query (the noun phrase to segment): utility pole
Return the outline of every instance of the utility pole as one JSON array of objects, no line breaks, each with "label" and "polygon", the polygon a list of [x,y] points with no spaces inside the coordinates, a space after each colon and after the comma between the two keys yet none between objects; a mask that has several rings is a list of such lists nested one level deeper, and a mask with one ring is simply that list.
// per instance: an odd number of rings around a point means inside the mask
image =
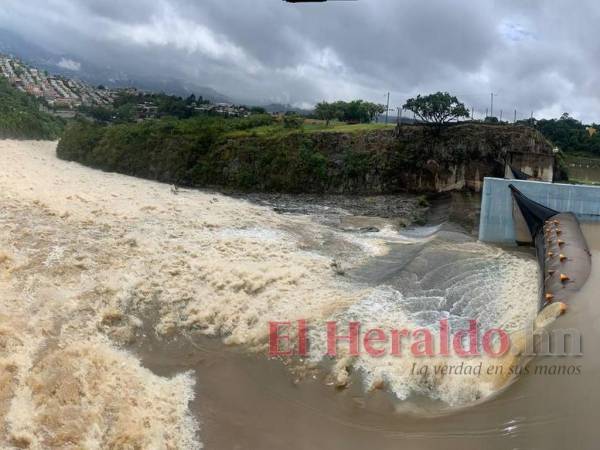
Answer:
[{"label": "utility pole", "polygon": [[388,124],[389,106],[390,94],[388,91],[387,96],[386,114],[385,121],[385,123]]},{"label": "utility pole", "polygon": [[493,92],[489,95],[491,95],[491,100],[490,115],[492,118],[493,114],[493,108],[494,96],[495,94]]},{"label": "utility pole", "polygon": [[397,107],[397,122],[399,126],[401,123],[402,113],[402,109],[401,107]]},{"label": "utility pole", "polygon": [[517,111],[515,108],[514,113],[514,118],[513,123],[516,123],[517,117]]},{"label": "utility pole", "polygon": [[488,108],[486,108],[485,117],[486,119],[488,116]]},{"label": "utility pole", "polygon": [[502,108],[500,112],[500,117],[499,121],[502,122],[503,112]]},{"label": "utility pole", "polygon": [[475,119],[474,118],[474,108],[472,105],[471,110],[471,120]]}]

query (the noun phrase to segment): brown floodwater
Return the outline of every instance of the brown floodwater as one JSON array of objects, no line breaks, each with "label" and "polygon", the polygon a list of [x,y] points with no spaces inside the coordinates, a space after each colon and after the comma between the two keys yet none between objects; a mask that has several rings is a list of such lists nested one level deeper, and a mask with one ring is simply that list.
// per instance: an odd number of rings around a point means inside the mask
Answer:
[{"label": "brown floodwater", "polygon": [[[210,448],[362,448],[370,444],[383,448],[401,445],[425,448],[448,441],[461,448],[478,447],[486,436],[501,443],[506,434],[514,433],[516,401],[510,398],[506,408],[494,411],[500,399],[458,412],[454,408],[490,398],[497,389],[493,380],[469,376],[422,376],[409,370],[419,359],[405,351],[401,357],[322,359],[325,341],[321,326],[330,320],[382,327],[434,327],[442,318],[461,328],[469,318],[478,318],[483,326],[517,330],[535,318],[537,306],[537,266],[532,252],[503,249],[477,242],[461,222],[470,216],[465,207],[476,201],[433,204],[428,226],[405,230],[400,220],[372,218],[373,204],[402,213],[414,200],[380,204],[380,199],[365,198],[360,212],[314,201],[309,209],[302,205],[260,205],[211,192],[172,189],[167,185],[98,171],[55,159],[55,143],[1,141],[3,169],[0,173],[0,364],[0,448],[189,448]],[[321,370],[305,373],[298,361],[288,366],[254,350],[268,341],[268,321],[301,319],[311,321],[310,362]],[[516,411],[518,433],[548,417]],[[193,331],[206,335],[188,340],[181,337]],[[332,387],[331,382],[350,385],[344,390]],[[562,424],[562,407],[552,418]],[[385,388],[368,394],[369,387]]]},{"label": "brown floodwater", "polygon": [[570,300],[568,312],[550,325],[550,329],[575,329],[581,331],[583,356],[537,356],[527,367],[528,373],[522,375],[510,386],[487,401],[448,413],[430,416],[414,413],[386,391],[365,392],[356,375],[347,389],[337,389],[327,385],[325,375],[319,372],[297,379],[291,369],[281,362],[231,346],[226,346],[218,339],[202,337],[170,341],[148,340],[137,351],[146,367],[160,375],[170,375],[193,369],[197,380],[196,397],[190,408],[199,421],[201,440],[207,449],[399,449],[545,449],[595,449],[600,438],[599,426],[600,391],[597,386],[600,373],[600,303],[597,294],[600,290],[600,225],[583,224],[583,230],[592,251],[592,275],[583,289]]},{"label": "brown floodwater", "polygon": [[580,182],[595,184],[600,183],[600,167],[595,159],[577,159],[570,163],[567,170],[570,179],[576,180]]}]

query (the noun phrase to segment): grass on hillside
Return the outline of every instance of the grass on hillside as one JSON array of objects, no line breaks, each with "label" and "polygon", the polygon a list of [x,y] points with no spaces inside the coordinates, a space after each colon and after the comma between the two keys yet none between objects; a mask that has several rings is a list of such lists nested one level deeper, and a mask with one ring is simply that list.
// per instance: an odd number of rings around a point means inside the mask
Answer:
[{"label": "grass on hillside", "polygon": [[348,133],[370,131],[385,129],[393,129],[396,125],[392,123],[388,124],[377,123],[361,124],[349,124],[342,122],[332,122],[328,125],[323,121],[307,119],[300,128],[288,128],[284,127],[283,123],[278,123],[270,125],[261,126],[245,130],[237,130],[226,133],[224,137],[228,138],[251,137],[279,137],[300,131],[305,133],[324,132],[333,132]]}]

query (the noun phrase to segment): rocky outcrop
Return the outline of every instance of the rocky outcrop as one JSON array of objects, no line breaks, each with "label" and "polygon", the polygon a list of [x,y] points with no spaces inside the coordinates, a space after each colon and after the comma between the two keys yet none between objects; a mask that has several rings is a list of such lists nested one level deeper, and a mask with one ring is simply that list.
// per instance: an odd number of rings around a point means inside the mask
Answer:
[{"label": "rocky outcrop", "polygon": [[484,176],[503,177],[506,161],[533,174],[552,178],[554,158],[551,144],[539,133],[531,128],[522,126],[470,124],[462,124],[439,129],[421,126],[402,126],[394,130],[381,130],[359,133],[322,132],[318,133],[295,133],[276,138],[254,137],[230,139],[215,148],[211,155],[211,184],[262,191],[308,192],[376,194],[405,191],[420,192],[437,192],[466,189],[480,191]]},{"label": "rocky outcrop", "polygon": [[100,169],[186,186],[261,192],[355,194],[392,194],[400,192],[437,192],[467,189],[479,191],[484,176],[503,176],[506,162],[532,175],[552,178],[554,159],[551,145],[536,131],[528,127],[469,123],[437,128],[416,125],[387,129],[350,128],[351,132],[289,130],[284,128],[252,126],[236,133],[229,133],[225,122],[207,120],[166,120],[107,126],[81,122],[70,124],[56,149],[60,158],[79,162]]}]

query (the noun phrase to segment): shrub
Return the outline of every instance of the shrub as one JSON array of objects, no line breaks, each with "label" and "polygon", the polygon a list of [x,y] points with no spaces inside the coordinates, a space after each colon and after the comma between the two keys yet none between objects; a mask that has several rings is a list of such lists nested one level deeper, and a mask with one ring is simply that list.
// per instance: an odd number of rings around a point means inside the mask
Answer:
[{"label": "shrub", "polygon": [[9,139],[29,139],[52,140],[56,139],[61,135],[65,125],[63,120],[40,110],[41,103],[35,98],[17,90],[11,87],[6,80],[0,78],[0,138]]},{"label": "shrub", "polygon": [[302,127],[304,121],[302,117],[295,115],[288,115],[284,116],[283,121],[284,128],[293,129],[297,129]]}]

